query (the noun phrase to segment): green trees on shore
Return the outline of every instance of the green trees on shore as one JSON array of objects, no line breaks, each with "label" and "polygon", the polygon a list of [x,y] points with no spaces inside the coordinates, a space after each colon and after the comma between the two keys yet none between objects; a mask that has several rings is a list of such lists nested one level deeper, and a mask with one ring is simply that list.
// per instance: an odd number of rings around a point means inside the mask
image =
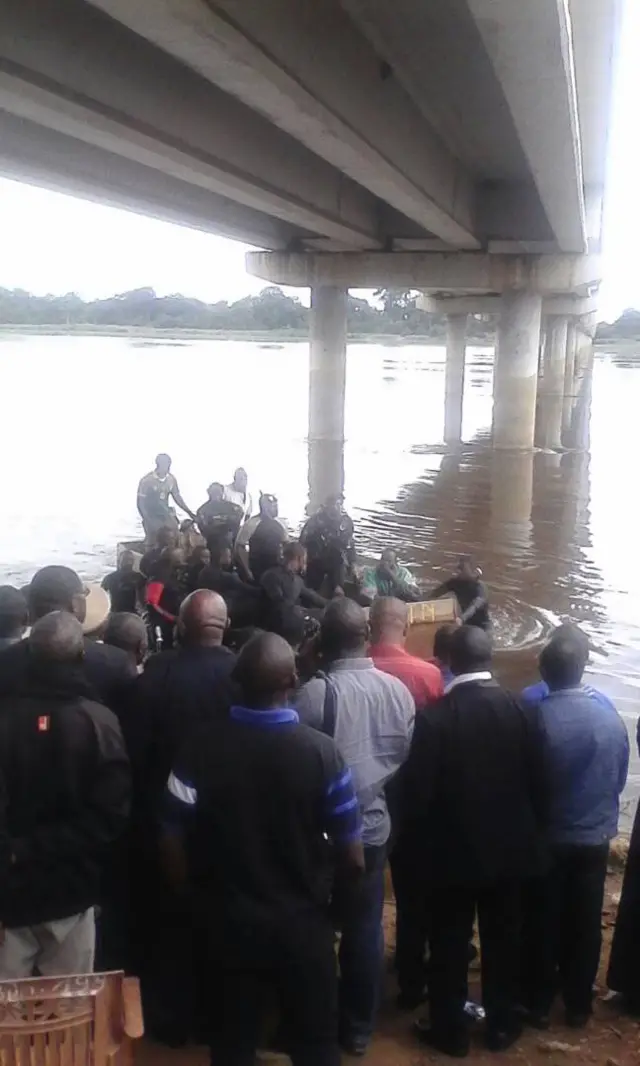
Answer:
[{"label": "green trees on shore", "polygon": [[[153,288],[140,288],[103,299],[85,301],[76,294],[37,296],[20,289],[0,289],[0,325],[65,328],[86,325],[105,327],[150,327],[156,329],[172,329],[294,333],[298,334],[307,331],[309,311],[297,298],[289,296],[278,287],[268,286],[255,296],[247,296],[234,302],[220,301],[211,304],[179,294],[158,297]],[[392,335],[443,338],[447,316],[420,311],[417,306],[418,292],[411,290],[382,289],[375,292],[375,303],[350,295],[348,305],[348,328],[352,335]],[[640,311],[628,309],[612,324],[600,323],[596,339],[607,341],[640,339]],[[469,338],[475,340],[492,342],[495,331],[495,315],[475,315],[469,319]]]},{"label": "green trees on shore", "polygon": [[[20,289],[10,290],[0,288],[0,325],[70,327],[86,325],[96,326],[139,327],[267,332],[271,331],[299,333],[307,331],[309,311],[299,300],[284,293],[279,287],[265,287],[257,296],[248,296],[232,303],[221,301],[211,304],[179,294],[159,297],[152,288],[142,288],[98,300],[84,301],[76,294],[37,296]],[[405,290],[381,290],[376,294],[377,305],[350,295],[348,309],[348,327],[351,334],[396,334],[402,336],[418,335],[439,338],[444,335],[445,316],[423,312],[417,308],[418,293]],[[474,335],[481,338],[492,333],[494,328],[487,322],[478,319]]]}]

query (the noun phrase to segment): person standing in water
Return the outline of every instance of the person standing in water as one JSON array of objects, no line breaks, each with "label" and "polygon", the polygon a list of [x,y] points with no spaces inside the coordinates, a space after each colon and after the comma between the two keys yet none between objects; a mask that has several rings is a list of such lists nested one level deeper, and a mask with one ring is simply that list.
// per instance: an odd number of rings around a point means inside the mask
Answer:
[{"label": "person standing in water", "polygon": [[135,570],[135,558],[132,551],[126,550],[121,553],[116,570],[106,575],[102,582],[102,588],[109,593],[111,601],[111,612],[116,613],[139,613],[142,605],[145,582],[145,577],[139,570]]},{"label": "person standing in water", "polygon": [[197,513],[197,523],[206,541],[210,552],[214,556],[224,547],[233,545],[244,520],[244,513],[241,506],[225,497],[225,488],[221,483],[215,482],[207,488],[208,500],[199,507]]},{"label": "person standing in water", "polygon": [[224,487],[224,499],[229,502],[241,508],[242,514],[242,522],[247,521],[251,517],[253,509],[253,503],[251,494],[248,490],[248,475],[244,468],[240,467],[235,470],[233,481]]},{"label": "person standing in water", "polygon": [[343,508],[344,500],[342,495],[328,497],[316,513],[312,515],[304,525],[299,539],[306,549],[308,557],[307,570],[307,580],[310,587],[332,598],[338,588],[343,588],[348,576],[352,574],[356,559],[353,521]]},{"label": "person standing in water", "polygon": [[487,631],[491,630],[491,621],[489,611],[488,592],[485,584],[480,580],[482,572],[474,563],[470,556],[460,556],[455,573],[440,585],[426,598],[431,600],[438,599],[451,594],[455,595],[461,611],[460,621],[464,624],[475,626]]},{"label": "person standing in water", "polygon": [[163,452],[156,456],[155,469],[143,477],[139,483],[137,493],[137,506],[141,517],[146,538],[150,540],[154,538],[160,528],[167,527],[177,532],[178,526],[176,517],[170,506],[170,499],[191,518],[195,520],[196,516],[189,508],[181,496],[176,478],[171,472],[171,457]]}]

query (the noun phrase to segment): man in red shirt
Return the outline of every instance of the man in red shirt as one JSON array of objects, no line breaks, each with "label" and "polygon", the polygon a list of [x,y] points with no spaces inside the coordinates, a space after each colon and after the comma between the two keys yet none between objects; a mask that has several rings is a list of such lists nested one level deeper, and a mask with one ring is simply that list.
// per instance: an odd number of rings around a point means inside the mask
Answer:
[{"label": "man in red shirt", "polygon": [[[427,890],[422,878],[417,879],[412,857],[404,843],[405,808],[402,771],[386,790],[392,821],[392,836],[394,843],[389,856],[396,906],[396,968],[399,986],[398,1006],[402,1009],[414,1009],[423,1001],[427,974],[424,958],[428,933],[428,915],[424,906],[424,895]],[[441,672],[437,666],[409,654],[404,647],[408,626],[408,604],[394,598],[379,597],[374,600],[370,612],[371,643],[369,653],[376,667],[400,679],[413,695],[418,713],[443,695],[444,689]]]},{"label": "man in red shirt", "polygon": [[420,711],[440,697],[444,692],[441,672],[436,665],[409,654],[404,647],[408,626],[408,604],[394,598],[380,597],[373,602],[370,612],[371,643],[369,653],[377,668],[398,678],[404,683],[414,697],[416,709]]}]

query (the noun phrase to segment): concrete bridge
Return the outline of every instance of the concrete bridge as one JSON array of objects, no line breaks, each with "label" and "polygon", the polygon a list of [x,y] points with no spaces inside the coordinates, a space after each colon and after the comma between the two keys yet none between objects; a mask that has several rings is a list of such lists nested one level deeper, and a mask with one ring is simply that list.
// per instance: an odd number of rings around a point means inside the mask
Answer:
[{"label": "concrete bridge", "polygon": [[4,174],[231,236],[266,250],[248,254],[249,270],[272,282],[312,287],[309,441],[334,455],[322,478],[322,491],[342,485],[347,287],[410,287],[425,291],[427,304],[450,313],[445,438],[460,437],[466,315],[489,309],[501,312],[495,376],[494,443],[499,448],[530,449],[534,443],[541,323],[548,324],[538,407],[538,441],[551,448],[561,445],[579,375],[589,363],[589,334],[600,276],[599,258],[612,81],[623,0],[316,0],[4,0],[0,6],[0,169]]}]

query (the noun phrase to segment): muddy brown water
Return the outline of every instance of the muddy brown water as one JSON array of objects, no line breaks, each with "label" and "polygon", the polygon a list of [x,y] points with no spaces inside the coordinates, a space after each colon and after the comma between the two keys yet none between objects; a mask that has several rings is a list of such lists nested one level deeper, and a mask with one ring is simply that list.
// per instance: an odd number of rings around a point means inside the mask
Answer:
[{"label": "muddy brown water", "polygon": [[[545,636],[560,619],[572,619],[587,630],[592,644],[591,678],[612,696],[633,733],[640,703],[640,569],[635,565],[640,509],[636,480],[637,429],[640,406],[640,351],[598,352],[593,376],[591,405],[586,396],[574,427],[573,449],[564,454],[500,455],[490,448],[492,352],[469,348],[465,381],[464,444],[454,449],[442,447],[444,350],[436,346],[359,345],[349,347],[345,461],[347,506],[356,521],[360,554],[370,558],[391,543],[428,589],[440,580],[462,552],[475,555],[491,592],[496,640],[496,667],[501,678],[515,687],[536,678],[536,658]],[[89,578],[99,577],[114,564],[116,541],[137,535],[135,489],[158,450],[170,451],[184,497],[196,508],[211,480],[229,480],[236,464],[246,465],[255,497],[260,489],[279,494],[282,514],[295,530],[302,522],[307,496],[307,345],[287,344],[278,350],[243,342],[136,343],[125,338],[14,336],[0,339],[0,364],[5,402],[0,428],[3,463],[3,520],[0,526],[0,580],[22,583],[45,562],[66,562]],[[628,794],[631,799],[640,785],[640,767],[634,758]]]}]

